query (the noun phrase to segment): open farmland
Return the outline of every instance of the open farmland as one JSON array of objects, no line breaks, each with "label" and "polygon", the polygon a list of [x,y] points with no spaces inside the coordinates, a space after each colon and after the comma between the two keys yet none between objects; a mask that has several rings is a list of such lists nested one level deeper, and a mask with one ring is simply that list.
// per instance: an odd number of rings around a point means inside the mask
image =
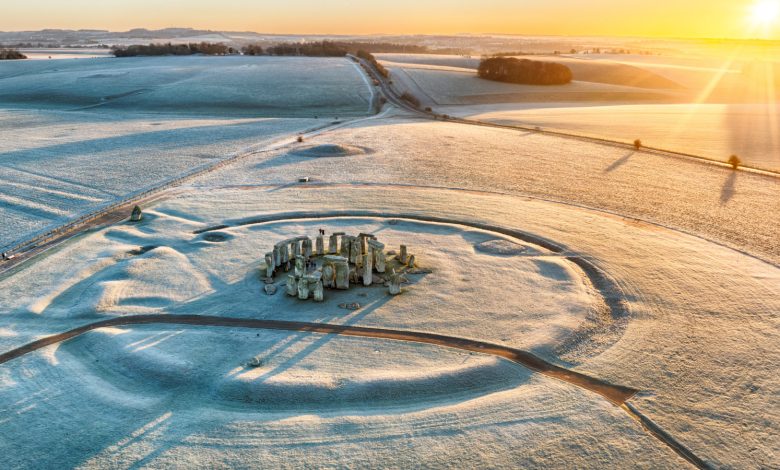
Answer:
[{"label": "open farmland", "polygon": [[[780,309],[780,178],[684,158],[549,134],[437,120],[399,105],[386,86],[370,90],[358,69],[344,60],[312,60],[337,67],[356,117],[366,114],[374,93],[381,89],[390,102],[380,114],[330,125],[335,115],[308,115],[330,98],[282,91],[290,101],[289,117],[247,116],[242,105],[229,112],[237,77],[204,72],[194,83],[227,88],[204,98],[171,92],[161,113],[140,93],[87,105],[107,90],[73,92],[53,85],[56,109],[38,109],[35,91],[2,109],[0,207],[7,236],[58,221],[186,171],[240,153],[243,157],[143,201],[143,218],[89,227],[31,255],[4,262],[0,287],[0,467],[356,467],[627,468],[774,468],[780,451],[778,316]],[[596,96],[678,92],[582,81],[567,87],[522,87],[479,80],[456,64],[388,64],[397,89],[411,90],[445,111],[489,119],[515,119],[512,112],[555,113],[558,96],[593,93],[550,116],[545,126],[565,120],[582,132],[613,126],[601,113],[612,112],[616,121],[638,120],[649,112],[641,105],[596,107]],[[690,107],[648,104],[688,116]],[[324,126],[301,141],[293,137],[303,129]],[[139,60],[180,65],[177,57]],[[244,63],[250,58],[192,58],[195,62],[222,59]],[[734,126],[734,143],[752,126]],[[332,260],[346,269],[328,274]],[[68,99],[84,104],[72,109],[62,106]],[[290,59],[286,64],[307,64],[310,59]],[[286,88],[269,82],[265,91]]]},{"label": "open farmland", "polygon": [[244,58],[185,57],[177,58],[94,59],[20,62],[0,65],[0,216],[9,223],[0,225],[0,246],[5,246],[105,204],[234,155],[254,151],[276,140],[328,124],[336,118],[368,115],[372,92],[352,65],[344,59]]},{"label": "open farmland", "polygon": [[577,106],[571,102],[554,107],[523,106],[509,105],[454,107],[445,107],[441,111],[456,116],[501,124],[531,126],[597,137],[603,137],[629,143],[639,137],[644,145],[704,156],[711,159],[724,161],[732,154],[738,154],[747,165],[780,172],[780,107],[766,104],[654,104],[620,105],[601,104],[589,106]]},{"label": "open farmland", "polygon": [[185,57],[147,57],[44,61],[25,61],[9,64],[0,64],[0,106],[40,109],[62,109],[66,110],[95,109],[110,112],[134,112],[237,117],[341,117],[365,115],[369,109],[371,93],[352,64],[345,60],[260,57],[216,57],[189,56]]},{"label": "open farmland", "polygon": [[[398,89],[407,90],[421,98],[424,106],[431,106],[441,113],[501,124],[531,126],[627,142],[639,138],[645,145],[698,155],[723,162],[735,153],[748,165],[771,170],[780,171],[780,109],[768,84],[758,76],[762,66],[754,66],[755,72],[743,74],[740,63],[725,67],[712,60],[670,58],[666,65],[662,57],[616,58],[610,59],[603,56],[555,57],[530,57],[536,60],[550,60],[565,64],[573,70],[575,81],[568,85],[540,87],[491,82],[476,77],[477,59],[454,56],[381,54],[386,66],[395,72],[394,79]],[[766,67],[777,67],[767,62]]]}]

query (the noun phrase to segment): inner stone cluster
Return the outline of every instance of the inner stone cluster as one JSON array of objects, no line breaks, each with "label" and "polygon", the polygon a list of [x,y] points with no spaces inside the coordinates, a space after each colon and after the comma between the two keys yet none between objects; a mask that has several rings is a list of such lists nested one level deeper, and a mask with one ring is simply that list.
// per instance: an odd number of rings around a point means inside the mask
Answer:
[{"label": "inner stone cluster", "polygon": [[403,274],[406,270],[415,268],[415,256],[409,254],[406,245],[401,245],[398,253],[385,251],[385,245],[377,240],[376,236],[364,233],[354,236],[339,232],[329,235],[327,251],[325,247],[325,231],[321,229],[314,241],[306,235],[285,240],[275,244],[273,251],[265,254],[265,273],[267,282],[272,282],[276,273],[281,270],[287,273],[286,291],[288,295],[297,297],[302,300],[312,299],[317,302],[323,302],[325,289],[349,290],[350,286],[362,283],[366,287],[375,284],[384,284],[391,295],[401,294],[401,284],[408,281]]}]

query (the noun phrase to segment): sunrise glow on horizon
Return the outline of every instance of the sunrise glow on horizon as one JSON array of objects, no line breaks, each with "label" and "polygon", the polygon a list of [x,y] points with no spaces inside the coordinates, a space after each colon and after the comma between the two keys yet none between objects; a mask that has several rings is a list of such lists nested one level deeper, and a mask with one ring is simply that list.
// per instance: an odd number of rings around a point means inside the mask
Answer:
[{"label": "sunrise glow on horizon", "polygon": [[283,3],[240,0],[224,0],[218,3],[202,0],[134,1],[108,0],[98,3],[86,0],[30,0],[3,5],[4,14],[0,22],[0,31],[31,30],[49,28],[72,29],[105,29],[117,31],[139,28],[189,27],[225,31],[250,31],[266,33],[331,34],[428,34],[487,33],[506,34],[670,37],[681,38],[745,38],[780,39],[780,0],[741,0],[681,1],[659,9],[657,2],[610,0],[587,3],[575,0],[552,0],[544,3],[510,0],[486,0],[482,2],[430,0],[385,0],[355,4],[338,1],[295,0]]}]

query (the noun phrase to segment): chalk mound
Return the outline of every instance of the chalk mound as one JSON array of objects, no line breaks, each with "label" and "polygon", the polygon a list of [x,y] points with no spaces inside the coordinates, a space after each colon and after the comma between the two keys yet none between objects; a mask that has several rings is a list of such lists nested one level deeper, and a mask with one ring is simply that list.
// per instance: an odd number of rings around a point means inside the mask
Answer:
[{"label": "chalk mound", "polygon": [[207,232],[200,237],[205,241],[213,243],[221,243],[226,242],[233,239],[235,237],[231,234],[222,232]]},{"label": "chalk mound", "polygon": [[50,300],[48,307],[54,313],[59,311],[70,317],[94,312],[107,313],[143,313],[153,309],[168,307],[196,296],[211,289],[210,283],[206,276],[195,267],[185,255],[169,247],[146,246],[134,251],[133,255],[81,279]]},{"label": "chalk mound", "polygon": [[310,158],[323,158],[344,157],[367,154],[370,151],[366,148],[355,146],[332,144],[323,144],[321,145],[312,145],[296,149],[292,154],[296,156]]},{"label": "chalk mound", "polygon": [[518,256],[524,254],[528,251],[528,247],[505,239],[493,239],[478,243],[474,245],[475,250],[482,253],[498,256]]}]

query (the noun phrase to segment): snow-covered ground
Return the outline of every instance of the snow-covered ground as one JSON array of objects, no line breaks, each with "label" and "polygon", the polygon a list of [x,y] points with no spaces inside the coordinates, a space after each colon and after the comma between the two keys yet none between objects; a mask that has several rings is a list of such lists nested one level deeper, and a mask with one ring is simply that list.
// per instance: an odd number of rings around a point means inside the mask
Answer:
[{"label": "snow-covered ground", "polygon": [[[543,136],[394,118],[370,121],[313,138],[305,145],[351,146],[365,153],[312,158],[290,150],[252,158],[196,181],[190,189],[149,207],[143,224],[110,227],[72,241],[1,282],[4,350],[100,318],[131,313],[186,313],[368,325],[445,333],[526,348],[562,365],[642,391],[629,402],[708,463],[718,466],[771,467],[777,463],[778,410],[777,405],[779,267],[709,240],[738,244],[725,228],[754,235],[739,246],[762,258],[778,258],[772,237],[778,184],[769,178],[739,173],[724,197],[723,184],[735,176],[728,170],[676,159],[640,154]],[[148,326],[96,332],[2,365],[2,404],[10,437],[2,440],[6,462],[19,465],[45,448],[53,460],[88,466],[163,466],[178,462],[205,465],[283,465],[380,461],[390,466],[489,462],[496,467],[547,466],[563,461],[579,467],[680,467],[685,463],[625,413],[597,396],[492,359],[430,347],[295,334]],[[405,240],[433,272],[413,281],[397,299],[372,290],[335,294],[322,306],[264,294],[258,274],[263,255],[276,240],[318,229],[370,230],[396,244]],[[567,254],[587,258],[620,284],[631,314],[623,328],[599,325],[574,352],[562,347],[585,326],[593,303],[581,271],[542,252],[499,258],[474,247],[487,237],[507,238],[462,226],[354,218],[241,225],[253,217],[273,212],[360,210],[437,216],[524,230],[564,245]],[[534,193],[683,227],[696,236],[600,211],[523,196]],[[224,223],[221,240],[209,241],[194,230]],[[97,422],[77,444],[71,435],[88,419]],[[242,366],[256,354],[266,363],[258,372]],[[345,300],[362,303],[354,313],[335,305]],[[295,184],[300,175],[313,176],[313,184]],[[40,433],[51,422],[61,423],[56,432]],[[375,401],[397,394],[394,404]],[[131,251],[157,246],[141,255]]]},{"label": "snow-covered ground", "polygon": [[603,137],[629,143],[639,138],[644,145],[702,156],[719,161],[726,161],[730,155],[736,154],[748,165],[780,172],[780,105],[752,104],[655,104],[578,106],[572,103],[562,103],[555,107],[540,108],[531,104],[524,108],[513,104],[484,106],[442,107],[440,111],[455,116],[502,124],[532,126],[539,126],[545,129],[560,130],[588,136]]},{"label": "snow-covered ground", "polygon": [[[746,164],[776,171],[780,170],[780,110],[775,88],[753,81],[762,69],[753,63],[754,75],[744,72],[750,65],[674,58],[631,56],[611,58],[596,56],[592,58],[546,57],[540,58],[566,64],[574,70],[575,81],[565,86],[533,86],[509,84],[478,79],[475,71],[480,59],[454,56],[381,54],[380,58],[391,71],[397,88],[411,92],[424,104],[441,113],[501,124],[532,126],[628,142],[640,139],[645,145],[698,155],[725,162],[731,154],[737,154]],[[641,73],[652,73],[681,84],[678,88],[666,89],[635,86],[639,80],[653,81]],[[619,66],[632,67],[627,70],[610,70]],[[632,86],[633,72],[640,74]],[[576,73],[582,68],[582,78]]]},{"label": "snow-covered ground", "polygon": [[[143,223],[120,223],[75,237],[0,278],[0,353],[81,325],[131,314],[186,314],[331,323],[439,333],[526,349],[558,365],[641,391],[628,402],[710,466],[734,468],[778,467],[780,328],[780,184],[776,179],[695,162],[544,135],[387,115],[332,130],[279,150],[255,154],[199,178],[146,207]],[[381,339],[203,326],[147,325],[100,329],[0,364],[0,467],[298,467],[302,466],[680,468],[688,464],[623,410],[596,394],[487,355]],[[80,135],[69,136],[68,119],[78,116],[89,141],[125,141],[127,154],[140,145],[170,153],[193,139],[192,156],[205,146],[216,159],[233,150],[224,128],[260,126],[264,131],[229,134],[243,146],[261,146],[277,120],[211,118],[99,120],[96,114],[6,110],[4,124],[23,139],[3,138],[1,152],[19,167],[59,137],[63,147],[25,168],[26,174],[49,171],[48,157],[66,188],[39,181],[34,196],[17,197],[28,205],[43,192],[52,200],[66,193],[99,199],[99,194],[75,189],[98,177],[120,179],[135,168],[131,164],[114,175],[67,173],[68,163],[93,154]],[[375,233],[391,249],[404,242],[430,272],[413,275],[402,296],[390,297],[380,285],[327,293],[323,305],[265,293],[260,273],[264,255],[276,241],[319,230]],[[573,260],[587,260],[618,287],[626,317],[604,316],[604,293]],[[269,214],[325,213],[335,211],[368,211],[375,215],[249,223]],[[542,247],[475,224],[518,230],[561,245],[562,254]],[[437,223],[401,218],[402,214],[449,220]],[[215,125],[221,130],[206,140],[198,130]],[[149,128],[158,129],[165,138],[143,139]],[[354,312],[338,305],[359,302]],[[6,217],[2,229],[14,230]]]},{"label": "snow-covered ground", "polygon": [[360,74],[347,59],[231,56],[225,57],[187,56],[183,57],[147,57],[44,61],[6,61],[0,65],[0,106],[53,109],[98,108],[105,111],[133,111],[174,114],[241,117],[329,117],[361,116],[368,113],[371,95]]},{"label": "snow-covered ground", "polygon": [[310,176],[315,182],[336,183],[378,183],[426,185],[526,195],[598,208],[676,228],[745,250],[776,263],[780,261],[780,238],[776,229],[780,224],[780,183],[777,179],[732,171],[683,159],[635,152],[603,145],[524,132],[445,123],[422,123],[414,119],[388,118],[333,131],[317,139],[319,143],[367,147],[369,152],[347,158],[309,158],[298,156],[294,148],[242,162],[203,180],[203,185],[284,185],[294,182],[297,176]]},{"label": "snow-covered ground", "polygon": [[[57,348],[26,357],[1,373],[0,386],[4,434],[0,438],[0,461],[7,467],[161,468],[176,467],[290,468],[308,466],[414,467],[479,466],[489,462],[492,467],[549,466],[552,458],[610,467],[628,460],[640,468],[678,467],[682,461],[647,435],[615,407],[585,392],[496,359],[427,346],[334,337],[225,329],[217,332],[194,328],[161,329],[142,327],[95,332]],[[258,354],[265,363],[254,370],[243,365]],[[6,414],[5,404],[15,409]]]},{"label": "snow-covered ground", "polygon": [[148,58],[71,60],[0,63],[0,219],[0,247],[7,246],[103,205],[230,156],[255,150],[277,139],[322,126],[337,118],[368,115],[372,92],[354,66],[345,59],[257,58],[245,57]]},{"label": "snow-covered ground", "polygon": [[23,48],[19,50],[30,60],[46,60],[53,59],[57,60],[66,59],[82,59],[107,58],[111,56],[111,49],[97,48],[93,49],[89,48],[56,48],[52,49],[42,48]]},{"label": "snow-covered ground", "polygon": [[323,120],[307,119],[215,119],[121,114],[116,116],[86,112],[67,112],[12,110],[0,110],[0,218],[5,221],[0,225],[0,246],[10,245],[42,230],[61,224],[82,214],[190,171],[216,162],[229,156],[251,151],[284,136],[323,125]]}]

